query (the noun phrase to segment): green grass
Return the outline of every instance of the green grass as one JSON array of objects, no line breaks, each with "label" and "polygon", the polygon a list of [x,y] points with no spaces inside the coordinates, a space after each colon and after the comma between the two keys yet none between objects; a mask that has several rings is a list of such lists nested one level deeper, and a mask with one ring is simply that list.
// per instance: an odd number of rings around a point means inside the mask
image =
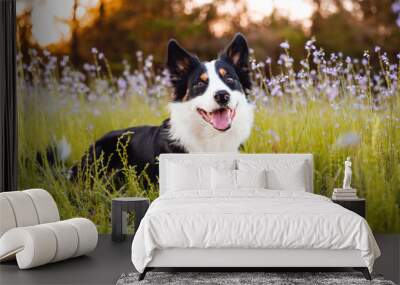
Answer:
[{"label": "green grass", "polygon": [[[109,131],[144,124],[158,124],[168,116],[166,108],[169,88],[160,88],[156,97],[152,97],[151,86],[162,86],[154,73],[145,80],[150,84],[142,95],[131,85],[125,91],[123,96],[114,96],[120,89],[110,72],[98,73],[81,80],[90,91],[75,93],[63,79],[72,77],[72,72],[62,75],[62,67],[55,67],[46,74],[40,64],[47,66],[46,59],[41,59],[28,71],[23,69],[20,63],[18,87],[19,151],[19,185],[21,189],[39,187],[48,190],[54,197],[59,207],[62,218],[81,216],[89,218],[97,224],[100,232],[110,232],[110,220],[111,198],[121,196],[146,196],[153,200],[158,196],[158,185],[152,185],[147,193],[142,189],[146,176],[136,172],[134,168],[127,165],[122,171],[127,181],[117,187],[113,182],[114,173],[103,175],[106,162],[101,158],[92,166],[95,171],[90,179],[82,178],[72,184],[66,177],[67,169],[78,161],[93,141]],[[367,91],[364,100],[349,94],[346,88],[354,80],[341,75],[339,95],[333,101],[327,99],[323,89],[317,89],[317,83],[334,81],[331,77],[321,74],[318,79],[298,94],[289,87],[294,80],[291,67],[281,71],[289,76],[288,83],[281,84],[284,96],[271,96],[271,89],[255,77],[256,85],[263,89],[268,99],[267,104],[256,96],[252,96],[257,105],[253,131],[242,151],[250,153],[313,153],[315,162],[314,188],[316,193],[330,196],[334,187],[341,187],[344,161],[347,156],[351,156],[353,161],[353,187],[357,188],[358,195],[367,199],[367,219],[374,232],[400,232],[400,94],[399,87],[395,88],[394,95],[381,100],[379,105],[370,103],[373,96],[382,96],[378,91]],[[46,162],[42,166],[36,161],[37,153],[44,153],[47,147],[63,140],[71,152],[65,161],[52,165]],[[96,94],[96,100],[89,99],[88,92]],[[124,157],[124,146],[121,144],[121,156]],[[354,107],[361,102],[364,107],[359,108]],[[105,82],[109,85],[98,90]],[[265,76],[263,72],[255,70],[261,74],[261,79]],[[399,83],[397,77],[391,84]],[[60,90],[60,86],[67,86],[65,90]]]}]

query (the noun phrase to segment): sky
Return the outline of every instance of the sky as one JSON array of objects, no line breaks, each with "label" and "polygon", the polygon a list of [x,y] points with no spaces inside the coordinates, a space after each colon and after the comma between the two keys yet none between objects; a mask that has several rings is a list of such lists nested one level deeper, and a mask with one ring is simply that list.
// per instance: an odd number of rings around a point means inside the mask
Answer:
[{"label": "sky", "polygon": [[[34,39],[42,46],[46,46],[50,44],[56,43],[63,39],[67,39],[70,35],[70,29],[68,25],[61,20],[71,18],[74,0],[17,0],[17,13],[21,13],[27,5],[32,5],[32,31]],[[310,25],[310,20],[313,10],[313,6],[311,0],[246,0],[252,20],[259,20],[272,13],[274,7],[278,10],[280,14],[285,16],[294,21],[299,21],[305,26]],[[77,11],[77,16],[80,21],[85,19],[87,10],[97,5],[97,0],[80,0],[80,6]],[[212,0],[193,0],[199,5],[210,2]]]}]

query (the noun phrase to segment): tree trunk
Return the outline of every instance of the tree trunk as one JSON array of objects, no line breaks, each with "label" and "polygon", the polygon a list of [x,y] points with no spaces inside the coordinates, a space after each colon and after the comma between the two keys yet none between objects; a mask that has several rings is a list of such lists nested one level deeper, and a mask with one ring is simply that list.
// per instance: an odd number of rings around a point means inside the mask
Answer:
[{"label": "tree trunk", "polygon": [[79,23],[77,19],[77,11],[79,4],[79,0],[74,0],[73,11],[73,13],[71,25],[72,30],[71,33],[71,42],[70,47],[71,51],[70,52],[71,56],[71,60],[74,65],[77,66],[79,62],[79,44],[78,33]]}]

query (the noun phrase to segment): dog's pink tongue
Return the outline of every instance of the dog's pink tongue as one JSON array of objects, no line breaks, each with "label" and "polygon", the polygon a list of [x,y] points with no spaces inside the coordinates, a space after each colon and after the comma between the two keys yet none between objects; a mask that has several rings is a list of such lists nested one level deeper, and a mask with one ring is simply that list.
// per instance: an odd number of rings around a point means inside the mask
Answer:
[{"label": "dog's pink tongue", "polygon": [[230,113],[227,108],[222,110],[219,110],[212,112],[212,123],[215,129],[223,130],[227,129],[230,125],[231,121]]}]

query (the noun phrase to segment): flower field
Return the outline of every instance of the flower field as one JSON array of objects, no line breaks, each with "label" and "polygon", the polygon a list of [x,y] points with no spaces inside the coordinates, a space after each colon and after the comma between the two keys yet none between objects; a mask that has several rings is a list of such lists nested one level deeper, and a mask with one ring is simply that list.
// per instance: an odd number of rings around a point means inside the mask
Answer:
[{"label": "flower field", "polygon": [[[243,152],[254,153],[313,153],[315,161],[314,189],[316,193],[330,196],[334,187],[340,187],[343,179],[344,160],[350,155],[353,161],[353,187],[358,190],[358,195],[367,199],[367,219],[374,232],[400,233],[400,57],[391,62],[385,52],[378,47],[358,59],[347,57],[339,53],[327,54],[310,39],[305,46],[304,59],[299,62],[294,62],[287,42],[281,44],[282,54],[277,61],[252,59],[251,64],[254,85],[249,98],[256,106],[255,122],[251,136],[244,146]],[[78,216],[88,217],[98,225],[100,232],[109,232],[110,226],[111,198],[119,196],[147,196],[151,199],[158,197],[157,185],[151,185],[147,191],[142,190],[147,176],[143,173],[137,173],[133,167],[126,165],[122,171],[126,179],[121,183],[114,183],[114,173],[103,175],[106,163],[100,156],[94,165],[91,177],[80,175],[78,181],[72,182],[68,179],[68,170],[73,164],[78,162],[90,144],[109,131],[144,124],[158,124],[169,115],[166,108],[171,93],[167,72],[155,70],[151,56],[145,57],[141,52],[137,52],[138,67],[134,71],[127,62],[123,62],[124,73],[113,75],[105,56],[92,48],[93,62],[85,64],[78,70],[73,68],[67,57],[57,58],[46,52],[39,54],[32,49],[29,58],[18,57],[19,177],[19,188],[39,187],[47,189],[54,196],[63,218]],[[379,68],[373,68],[371,61],[378,62]],[[124,145],[119,154],[124,158]]]}]

